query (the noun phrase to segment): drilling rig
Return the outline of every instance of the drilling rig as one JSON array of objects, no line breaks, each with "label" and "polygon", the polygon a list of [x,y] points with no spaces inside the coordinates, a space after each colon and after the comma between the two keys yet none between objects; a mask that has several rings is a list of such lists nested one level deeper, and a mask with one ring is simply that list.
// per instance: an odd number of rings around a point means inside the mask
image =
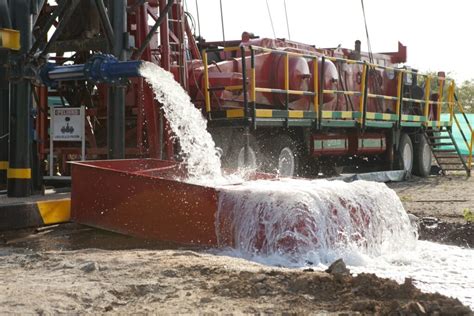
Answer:
[{"label": "drilling rig", "polygon": [[[470,174],[471,158],[462,156],[451,134],[452,124],[459,124],[454,112],[463,110],[456,98],[454,81],[440,73],[436,76],[423,74],[405,65],[407,50],[401,43],[397,52],[373,54],[361,51],[361,41],[356,41],[353,49],[337,48],[322,48],[283,39],[261,38],[244,31],[240,39],[208,43],[193,33],[181,0],[59,0],[55,2],[42,0],[0,0],[0,67],[0,185],[6,186],[9,196],[27,196],[41,189],[48,174],[54,177],[70,175],[68,162],[84,158],[90,160],[136,158],[180,159],[176,154],[179,144],[174,141],[166,119],[150,88],[139,75],[137,70],[142,61],[152,62],[171,72],[208,121],[208,129],[222,153],[222,162],[226,168],[250,167],[282,176],[306,176],[331,175],[344,165],[359,171],[401,169],[419,176],[428,176],[433,158],[444,171],[459,170]],[[85,158],[77,142],[58,141],[53,149],[50,134],[52,108],[84,108]],[[441,121],[442,110],[451,113],[449,121]]]}]

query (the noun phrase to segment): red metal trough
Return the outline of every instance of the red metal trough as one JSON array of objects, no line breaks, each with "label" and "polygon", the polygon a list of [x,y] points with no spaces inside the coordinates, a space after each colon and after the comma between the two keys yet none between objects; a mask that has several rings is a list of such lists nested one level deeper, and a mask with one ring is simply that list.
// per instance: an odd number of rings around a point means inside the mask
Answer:
[{"label": "red metal trough", "polygon": [[217,245],[217,241],[215,225],[215,217],[217,210],[217,191],[213,188],[186,183],[176,180],[183,172],[176,163],[172,162],[153,159],[133,159],[127,160],[93,161],[72,163],[72,220],[78,223],[129,235],[143,238],[189,244]]},{"label": "red metal trough", "polygon": [[[115,160],[76,162],[72,164],[72,204],[71,217],[74,222],[137,237],[184,244],[198,244],[212,246],[220,246],[241,247],[240,238],[250,239],[250,250],[265,253],[280,251],[295,253],[301,250],[318,247],[319,241],[317,235],[319,224],[307,205],[296,203],[283,212],[292,216],[283,216],[276,222],[268,220],[265,216],[273,216],[273,210],[263,210],[263,204],[256,204],[249,214],[239,209],[240,202],[232,198],[225,187],[215,188],[192,184],[184,182],[185,173],[176,162],[165,161],[154,159],[132,159],[128,160]],[[340,203],[327,205],[327,216],[337,223],[339,215],[338,205],[349,214],[355,233],[348,237],[357,242],[362,238],[369,223],[368,211],[355,202],[349,203],[340,197]],[[245,201],[254,193],[250,190],[245,189],[236,193],[241,196],[240,201]],[[253,179],[274,179],[274,175],[256,174]],[[336,235],[330,243],[340,242]],[[270,231],[279,233],[265,236]],[[344,232],[344,227],[340,227],[339,231]],[[242,227],[245,234],[241,235]],[[249,235],[250,230],[255,233]]]}]

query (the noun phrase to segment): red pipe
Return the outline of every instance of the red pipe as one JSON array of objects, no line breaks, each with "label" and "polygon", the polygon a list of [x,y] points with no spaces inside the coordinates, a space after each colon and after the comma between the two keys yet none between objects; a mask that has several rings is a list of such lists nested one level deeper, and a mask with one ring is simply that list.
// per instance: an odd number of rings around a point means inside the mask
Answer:
[{"label": "red pipe", "polygon": [[[167,15],[161,24],[160,29],[161,56],[161,67],[166,70],[170,72],[171,64],[170,56],[169,33],[169,23]],[[165,119],[164,135],[166,147],[166,158],[173,161],[174,153],[174,149],[171,132],[168,122],[167,123]],[[166,0],[160,0],[160,12],[163,12],[166,6]]]}]

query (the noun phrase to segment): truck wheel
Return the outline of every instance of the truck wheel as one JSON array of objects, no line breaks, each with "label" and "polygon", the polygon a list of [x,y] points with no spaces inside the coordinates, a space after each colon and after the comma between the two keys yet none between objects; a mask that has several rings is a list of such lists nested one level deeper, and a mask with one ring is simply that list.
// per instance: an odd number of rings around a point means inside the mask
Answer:
[{"label": "truck wheel", "polygon": [[262,161],[258,144],[255,139],[253,135],[250,135],[247,162],[244,154],[246,153],[245,148],[246,143],[244,135],[240,135],[235,137],[232,143],[229,151],[225,158],[225,167],[232,169],[243,169],[256,170],[260,168]]},{"label": "truck wheel", "polygon": [[268,161],[266,169],[270,172],[278,174],[281,177],[293,177],[298,175],[300,154],[300,151],[298,147],[298,143],[291,138],[290,136],[286,135],[279,135],[275,137],[267,140],[269,142],[269,152],[267,153],[267,157]]},{"label": "truck wheel", "polygon": [[398,160],[397,166],[400,170],[404,170],[411,174],[413,167],[413,146],[412,142],[410,138],[407,134],[403,133],[402,134],[400,138],[399,148],[397,154],[397,162]]},{"label": "truck wheel", "polygon": [[417,134],[418,142],[413,143],[414,158],[413,167],[413,174],[421,177],[425,177],[429,176],[431,170],[432,160],[432,154],[431,149],[426,139],[422,134]]}]

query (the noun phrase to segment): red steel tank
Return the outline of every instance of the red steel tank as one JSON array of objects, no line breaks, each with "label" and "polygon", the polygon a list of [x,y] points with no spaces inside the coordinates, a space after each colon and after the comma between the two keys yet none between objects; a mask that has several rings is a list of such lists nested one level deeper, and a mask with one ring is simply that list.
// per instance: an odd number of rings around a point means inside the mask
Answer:
[{"label": "red steel tank", "polygon": [[[256,84],[258,88],[285,90],[285,55],[277,52],[269,52],[258,48],[267,48],[284,52],[291,52],[318,57],[318,68],[320,72],[324,67],[324,78],[318,80],[324,90],[334,90],[360,92],[362,87],[362,65],[334,62],[326,58],[323,66],[321,56],[326,56],[371,62],[386,66],[391,66],[404,60],[404,45],[400,53],[373,54],[372,62],[368,54],[356,50],[340,49],[318,49],[309,45],[278,39],[252,39],[245,32],[241,42],[232,44],[252,47],[255,51],[255,64]],[[209,55],[209,82],[211,90],[211,106],[214,110],[238,107],[243,107],[243,95],[241,90],[225,91],[223,86],[243,86],[241,51],[237,51],[223,51]],[[288,63],[289,90],[314,92],[314,59],[301,56],[290,55]],[[368,73],[368,92],[372,94],[381,94],[391,96],[396,96],[397,86],[397,79],[393,71],[371,69]],[[324,93],[322,109],[330,111],[358,111],[360,101],[359,96],[328,93]],[[189,70],[190,93],[192,100],[199,106],[203,106],[204,98],[204,81],[202,64],[193,62]],[[256,104],[270,108],[283,109],[286,105],[286,94],[274,92],[256,92]],[[309,96],[305,95],[289,94],[289,108],[296,110],[311,110],[314,100]],[[395,113],[395,101],[382,102],[375,98],[369,98],[366,111],[371,112]],[[245,58],[247,71],[251,68],[250,53],[247,49]],[[250,83],[248,74],[246,83]],[[224,43],[215,43],[218,46]]]}]

